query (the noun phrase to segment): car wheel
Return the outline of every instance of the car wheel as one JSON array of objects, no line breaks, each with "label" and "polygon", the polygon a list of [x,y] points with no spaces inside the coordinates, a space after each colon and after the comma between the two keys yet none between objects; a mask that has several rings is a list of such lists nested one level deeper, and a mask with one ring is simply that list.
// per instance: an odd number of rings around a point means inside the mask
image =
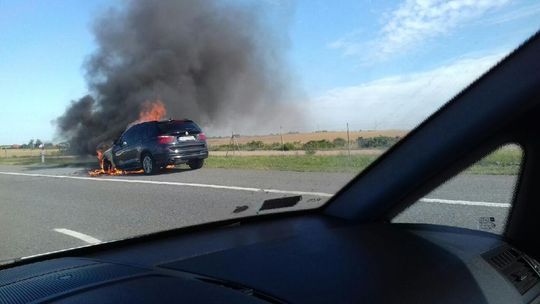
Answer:
[{"label": "car wheel", "polygon": [[198,159],[200,160],[193,160],[188,162],[188,166],[192,169],[199,169],[203,167],[204,161],[203,159]]},{"label": "car wheel", "polygon": [[104,159],[103,162],[103,168],[102,168],[104,172],[108,172],[112,169],[112,165],[110,161],[106,159]]},{"label": "car wheel", "polygon": [[142,158],[142,165],[144,173],[148,175],[157,173],[157,172],[159,168],[156,164],[155,160],[153,158],[150,154],[144,154]]}]

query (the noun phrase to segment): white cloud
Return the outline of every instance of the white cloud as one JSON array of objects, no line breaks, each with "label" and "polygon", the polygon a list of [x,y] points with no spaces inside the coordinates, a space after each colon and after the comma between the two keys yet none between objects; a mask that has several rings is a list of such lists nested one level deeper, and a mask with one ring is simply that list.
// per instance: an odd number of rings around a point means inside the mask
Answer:
[{"label": "white cloud", "polygon": [[[481,23],[485,25],[494,25],[517,20],[530,17],[537,15],[540,15],[540,3],[536,3],[526,6],[517,8],[506,12],[498,16],[485,20]],[[537,23],[538,25],[538,20]]]},{"label": "white cloud", "polygon": [[[358,35],[349,34],[329,44],[328,47],[342,50],[345,55],[359,54],[370,57],[369,59],[385,60],[397,53],[402,52],[415,46],[426,40],[446,33],[463,25],[488,11],[499,7],[509,2],[508,0],[407,0],[391,13],[375,39],[366,43],[358,39]],[[366,49],[371,51],[366,55]]]},{"label": "white cloud", "polygon": [[335,41],[328,44],[327,47],[334,49],[339,49],[343,51],[344,55],[352,55],[361,53],[364,47],[365,46],[358,42],[361,38],[363,31],[358,30],[347,34]]},{"label": "white cloud", "polygon": [[354,129],[410,129],[418,124],[500,60],[507,52],[501,52],[480,57],[459,59],[452,63],[428,71],[387,77],[353,86],[336,88],[328,91],[320,96],[313,99],[309,107],[315,121],[323,122],[320,127],[331,129],[342,126],[347,122],[351,123]]}]

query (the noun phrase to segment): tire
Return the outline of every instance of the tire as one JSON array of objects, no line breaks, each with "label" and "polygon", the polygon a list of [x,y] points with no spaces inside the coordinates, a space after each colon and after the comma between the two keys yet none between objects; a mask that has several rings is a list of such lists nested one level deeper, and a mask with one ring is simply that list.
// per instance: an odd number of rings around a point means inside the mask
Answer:
[{"label": "tire", "polygon": [[112,165],[110,161],[106,159],[104,159],[103,162],[103,171],[108,172],[112,169]]},{"label": "tire", "polygon": [[152,155],[147,153],[142,156],[142,161],[141,161],[144,173],[144,174],[149,175],[155,174],[159,171],[159,167],[156,163]]},{"label": "tire", "polygon": [[202,168],[204,163],[204,159],[199,159],[197,160],[193,160],[188,162],[188,166],[193,170]]}]

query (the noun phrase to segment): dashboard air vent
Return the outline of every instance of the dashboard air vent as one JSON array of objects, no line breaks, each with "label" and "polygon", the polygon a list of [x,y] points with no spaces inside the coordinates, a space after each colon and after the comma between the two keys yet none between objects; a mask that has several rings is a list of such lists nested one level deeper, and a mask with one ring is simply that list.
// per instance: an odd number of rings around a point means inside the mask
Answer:
[{"label": "dashboard air vent", "polygon": [[484,254],[484,258],[508,280],[512,283],[521,294],[523,294],[537,284],[540,280],[540,264],[535,260],[523,253],[513,248],[505,246],[502,246]]},{"label": "dashboard air vent", "polygon": [[495,266],[500,269],[503,269],[508,266],[513,262],[515,261],[515,259],[519,257],[519,255],[516,251],[511,248],[506,248],[498,254],[490,258],[490,260],[494,266]]}]

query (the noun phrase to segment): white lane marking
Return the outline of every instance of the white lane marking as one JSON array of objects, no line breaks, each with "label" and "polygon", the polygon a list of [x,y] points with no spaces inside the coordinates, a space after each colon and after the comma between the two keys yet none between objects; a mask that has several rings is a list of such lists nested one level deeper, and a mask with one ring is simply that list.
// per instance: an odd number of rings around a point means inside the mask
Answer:
[{"label": "white lane marking", "polygon": [[65,252],[76,249],[82,248],[86,248],[94,245],[92,244],[87,244],[89,245],[85,245],[74,247],[68,248],[52,251],[37,254],[21,257],[20,256],[20,260],[30,259],[32,258],[50,255],[51,254]]},{"label": "white lane marking", "polygon": [[419,200],[422,202],[432,203],[447,204],[458,205],[479,206],[492,207],[507,208],[511,207],[511,204],[505,203],[482,202],[478,201],[453,200],[429,198],[423,198]]},{"label": "white lane marking", "polygon": [[[36,177],[43,177],[63,179],[88,180],[92,181],[132,183],[148,184],[167,185],[208,188],[255,192],[262,192],[282,194],[304,195],[308,195],[324,197],[331,197],[335,194],[320,192],[294,191],[273,189],[254,188],[248,187],[229,186],[209,184],[174,182],[158,181],[142,180],[124,179],[118,178],[86,177],[71,176],[57,175],[37,174],[13,172],[4,172],[0,171],[0,174],[5,175],[25,176]],[[421,202],[459,205],[480,206],[493,207],[508,208],[512,205],[505,203],[482,202],[461,200],[455,200],[431,198],[421,198]]]},{"label": "white lane marking", "polygon": [[69,229],[61,228],[55,228],[54,231],[79,239],[89,244],[98,244],[102,241],[98,239],[80,232],[74,231]]},{"label": "white lane marking", "polygon": [[300,195],[308,195],[324,197],[330,197],[334,195],[330,193],[299,191],[295,191],[272,189],[257,188],[233,186],[218,185],[212,184],[189,183],[177,182],[155,181],[145,180],[123,179],[118,178],[86,177],[69,176],[59,175],[36,174],[13,172],[0,172],[0,174],[7,175],[54,178],[63,179],[68,179],[110,182],[134,183],[147,184],[170,185],[176,186],[199,187],[203,188],[222,189],[255,192],[261,192],[285,194]]}]

